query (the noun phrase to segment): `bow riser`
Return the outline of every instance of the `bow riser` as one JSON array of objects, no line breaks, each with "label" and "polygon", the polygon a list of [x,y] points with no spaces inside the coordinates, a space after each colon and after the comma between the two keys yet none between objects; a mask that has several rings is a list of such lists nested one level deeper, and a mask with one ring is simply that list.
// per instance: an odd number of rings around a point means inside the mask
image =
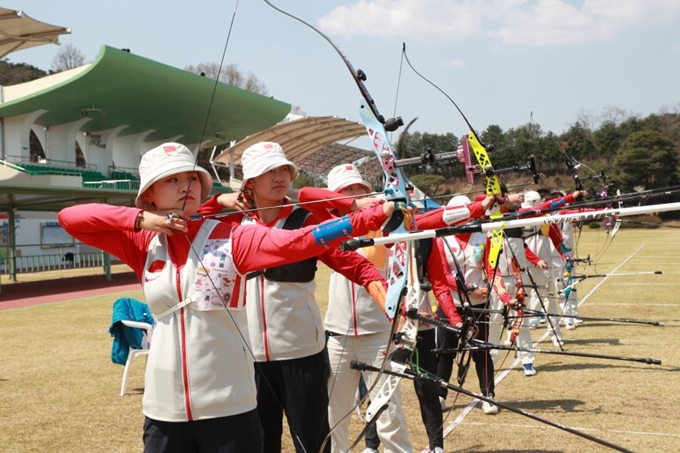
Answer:
[{"label": "bow riser", "polygon": [[[476,134],[470,132],[467,136],[463,138],[464,148],[466,143],[470,146],[480,166],[486,175],[485,180],[485,193],[488,195],[502,195],[502,188],[499,177],[494,172],[486,149],[478,140]],[[503,239],[503,232],[501,228],[491,231],[490,245],[488,261],[494,270],[497,266],[498,260],[502,247]],[[497,204],[490,209],[492,213],[490,217],[493,219],[503,216]]]}]

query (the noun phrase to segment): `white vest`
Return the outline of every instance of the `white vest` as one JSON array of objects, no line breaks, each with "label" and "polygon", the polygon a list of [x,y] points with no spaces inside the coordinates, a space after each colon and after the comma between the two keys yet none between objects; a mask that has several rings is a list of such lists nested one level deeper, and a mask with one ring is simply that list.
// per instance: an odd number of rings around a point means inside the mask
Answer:
[{"label": "white vest", "polygon": [[530,250],[549,265],[552,263],[551,254],[551,240],[549,236],[542,234],[541,227],[531,227],[529,235],[525,240]]},{"label": "white vest", "polygon": [[[321,352],[325,346],[325,335],[319,310],[314,296],[316,285],[315,281],[301,283],[297,282],[280,282],[266,280],[263,274],[247,280],[247,302],[246,307],[251,342],[255,358],[257,362],[295,359],[309,356]],[[286,218],[277,221],[273,228],[282,228]],[[244,224],[255,223],[254,219],[246,216],[243,220]]]},{"label": "white vest", "polygon": [[[480,288],[486,287],[484,271],[484,250],[487,236],[483,233],[472,233],[465,247],[461,249],[459,241],[453,236],[445,236],[443,239],[443,245],[449,272],[455,276],[457,269],[455,262],[456,260],[461,268],[465,283],[469,286],[476,285]],[[457,291],[452,291],[452,296],[457,307],[461,307],[462,305]],[[481,300],[472,299],[471,304],[476,305],[486,302]]]},{"label": "white vest", "polygon": [[[338,272],[332,271],[330,276],[328,306],[324,322],[326,330],[342,335],[356,336],[390,331],[391,323],[378,305],[368,293],[364,287],[351,281]],[[383,275],[387,266],[388,254],[383,245],[375,246],[381,250],[371,254],[373,247],[362,249],[358,251],[373,263],[377,270]]]},{"label": "white vest", "polygon": [[[524,248],[524,240],[521,238],[517,238],[504,235],[502,248],[498,258],[497,274],[503,277],[513,277],[513,272],[512,261],[513,255],[517,260],[520,268],[525,269],[530,264],[526,256]],[[490,274],[487,278],[491,278]]]},{"label": "white vest", "polygon": [[173,264],[169,255],[166,235],[160,234],[151,241],[142,280],[145,298],[157,321],[153,334],[146,372],[142,412],[151,419],[172,422],[208,419],[245,413],[256,408],[256,395],[253,360],[247,344],[248,330],[244,305],[244,278],[237,273],[233,260],[230,238],[209,238],[218,221],[206,220],[195,237],[186,263],[180,270]]}]

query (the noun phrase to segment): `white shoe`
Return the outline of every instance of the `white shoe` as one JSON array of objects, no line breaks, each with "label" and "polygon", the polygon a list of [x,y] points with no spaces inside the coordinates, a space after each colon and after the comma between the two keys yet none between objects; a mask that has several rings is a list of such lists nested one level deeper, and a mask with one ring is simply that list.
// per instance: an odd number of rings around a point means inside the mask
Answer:
[{"label": "white shoe", "polygon": [[439,447],[435,447],[432,451],[431,449],[431,453],[445,453],[443,449],[444,448]]},{"label": "white shoe", "polygon": [[442,412],[443,410],[444,412],[447,408],[447,406],[445,398],[440,396],[439,399],[440,404]]},{"label": "white shoe", "polygon": [[523,364],[524,374],[528,377],[537,375],[537,371],[534,367],[532,363],[525,363],[527,364]]},{"label": "white shoe", "polygon": [[529,321],[528,325],[529,329],[536,329],[539,325],[539,324],[538,320],[534,318],[530,321]]},{"label": "white shoe", "polygon": [[380,452],[376,449],[371,448],[367,448],[361,453],[378,453]]},{"label": "white shoe", "polygon": [[552,341],[553,345],[557,347],[564,346],[564,342],[563,339],[556,337],[552,337]]},{"label": "white shoe", "polygon": [[584,322],[583,319],[577,318],[573,318],[574,320],[574,324],[580,324]]},{"label": "white shoe", "polygon": [[564,324],[564,328],[567,330],[574,330],[576,327],[575,323],[571,322],[565,322]]},{"label": "white shoe", "polygon": [[488,402],[484,401],[482,404],[482,408],[483,412],[487,415],[495,415],[499,413],[499,408],[498,406]]}]

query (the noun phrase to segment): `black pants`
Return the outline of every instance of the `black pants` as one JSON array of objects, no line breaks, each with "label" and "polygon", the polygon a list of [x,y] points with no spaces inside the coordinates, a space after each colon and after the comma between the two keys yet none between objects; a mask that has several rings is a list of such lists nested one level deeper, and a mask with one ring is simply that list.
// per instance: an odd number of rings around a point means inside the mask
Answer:
[{"label": "black pants", "polygon": [[[418,398],[421,412],[421,417],[425,427],[429,442],[429,448],[432,449],[439,447],[443,448],[443,416],[438,396],[438,387],[417,381],[414,381],[414,386],[415,392]],[[418,331],[418,340],[416,346],[418,356],[419,367],[432,373],[436,372],[436,363],[434,354],[432,351],[435,347],[435,329]]]},{"label": "black pants", "polygon": [[[325,350],[317,354],[299,359],[255,363],[255,372],[258,395],[257,410],[261,421],[264,434],[264,453],[280,453],[284,410],[286,415],[291,435],[297,452],[318,452],[325,438],[329,434],[326,359],[327,354]],[[323,453],[330,453],[331,440],[329,440]]]},{"label": "black pants", "polygon": [[[495,390],[494,379],[494,365],[490,354],[490,349],[472,351],[472,359],[474,363],[479,383],[480,391],[483,395],[493,395]],[[451,378],[455,356],[453,353],[437,354],[436,375],[448,382]],[[458,346],[458,336],[448,329],[437,327],[437,342],[439,348],[454,349]],[[489,333],[489,312],[475,312],[476,324],[478,331],[475,338],[482,341],[487,342]],[[448,391],[445,387],[438,388],[439,396],[446,398]],[[476,308],[482,308],[479,304]]]},{"label": "black pants", "polygon": [[166,422],[154,420],[145,416],[143,435],[144,453],[230,453],[263,452],[263,444],[262,431],[257,412],[254,410],[243,414],[204,420],[185,422]]}]

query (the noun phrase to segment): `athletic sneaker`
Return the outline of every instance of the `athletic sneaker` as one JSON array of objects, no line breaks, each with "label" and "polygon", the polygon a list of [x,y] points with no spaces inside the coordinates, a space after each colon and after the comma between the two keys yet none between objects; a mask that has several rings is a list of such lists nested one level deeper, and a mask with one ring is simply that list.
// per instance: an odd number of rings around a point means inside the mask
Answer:
[{"label": "athletic sneaker", "polygon": [[551,339],[554,346],[558,347],[560,346],[564,346],[564,342],[563,339],[556,337],[552,337],[552,339]]},{"label": "athletic sneaker", "polygon": [[376,449],[371,448],[367,448],[361,453],[378,453],[380,452]]},{"label": "athletic sneaker", "polygon": [[446,402],[445,398],[440,396],[439,399],[440,404],[442,412],[443,410],[444,412],[447,408]]},{"label": "athletic sneaker", "polygon": [[576,327],[575,323],[570,321],[568,321],[564,323],[564,328],[567,330],[574,330]]},{"label": "athletic sneaker", "polygon": [[433,453],[444,453],[444,451],[442,447],[436,447],[432,450],[430,451]]},{"label": "athletic sneaker", "polygon": [[548,321],[547,320],[545,316],[540,316],[539,318],[539,322],[540,324],[544,324]]},{"label": "athletic sneaker", "polygon": [[524,374],[528,377],[537,375],[537,371],[534,367],[532,363],[526,363],[528,364],[523,364]]},{"label": "athletic sneaker", "polygon": [[578,318],[574,318],[574,324],[580,324],[584,322],[583,319]]},{"label": "athletic sneaker", "polygon": [[[484,401],[483,403],[482,401],[482,408],[483,412],[487,415],[495,415],[499,413],[499,408],[498,406],[488,402]],[[493,399],[493,395],[490,395],[486,398]]]},{"label": "athletic sneaker", "polygon": [[535,329],[539,326],[539,322],[538,319],[534,318],[530,320],[528,324],[529,329]]}]

